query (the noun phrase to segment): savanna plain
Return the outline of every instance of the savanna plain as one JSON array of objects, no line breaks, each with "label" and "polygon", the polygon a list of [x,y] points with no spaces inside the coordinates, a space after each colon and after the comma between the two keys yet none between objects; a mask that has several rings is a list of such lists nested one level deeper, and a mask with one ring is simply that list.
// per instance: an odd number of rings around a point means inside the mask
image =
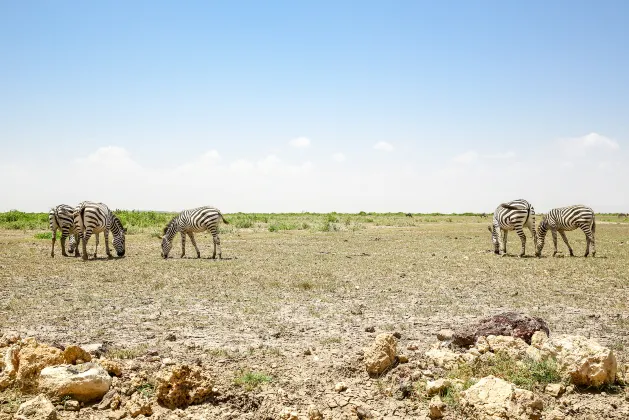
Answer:
[{"label": "savanna plain", "polygon": [[[197,259],[189,239],[186,258],[180,258],[180,238],[177,234],[169,259],[160,257],[160,234],[171,213],[116,211],[128,229],[125,258],[106,259],[102,237],[97,260],[63,257],[57,240],[55,257],[51,259],[47,214],[0,213],[0,334],[10,330],[50,345],[98,345],[101,356],[120,363],[123,374],[115,380],[151,398],[155,390],[154,375],[179,363],[201,368],[213,383],[213,395],[203,403],[172,411],[154,404],[153,418],[308,418],[316,408],[323,418],[428,418],[429,397],[425,392],[426,381],[449,372],[430,371],[423,354],[437,342],[436,333],[443,329],[453,329],[482,317],[506,311],[522,312],[545,320],[553,334],[578,334],[592,338],[613,351],[622,370],[629,361],[629,220],[613,215],[597,215],[596,258],[584,258],[585,236],[578,230],[567,234],[576,256],[571,258],[559,237],[560,255],[552,257],[552,238],[548,235],[542,258],[534,258],[534,244],[527,230],[527,257],[519,259],[520,241],[514,233],[509,234],[508,256],[495,256],[487,228],[492,216],[424,214],[224,214],[230,225],[221,224],[222,260],[211,260],[212,242],[210,234],[197,234],[202,259]],[[544,394],[542,380],[527,385],[544,400],[544,413],[560,410],[566,418],[587,419],[621,418],[629,403],[629,393],[623,384],[600,389],[576,388],[558,399]],[[396,333],[399,361],[378,377],[369,376],[365,370],[362,351],[382,332]],[[113,410],[84,403],[78,411],[59,410],[59,418],[85,419],[116,418]],[[28,395],[14,388],[0,393],[0,411],[8,420]],[[455,392],[445,392],[445,418],[465,419]],[[509,376],[509,369],[495,369],[492,374]],[[92,237],[87,250],[95,248]],[[341,382],[346,389],[334,388]]]}]

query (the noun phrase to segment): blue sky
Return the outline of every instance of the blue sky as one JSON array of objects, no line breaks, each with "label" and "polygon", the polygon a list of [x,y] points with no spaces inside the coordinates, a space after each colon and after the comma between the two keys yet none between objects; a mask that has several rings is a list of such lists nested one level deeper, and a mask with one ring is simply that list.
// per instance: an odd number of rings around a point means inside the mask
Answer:
[{"label": "blue sky", "polygon": [[601,211],[629,211],[629,195],[623,194],[629,173],[626,148],[629,135],[629,3],[622,1],[453,1],[233,2],[116,2],[0,2],[0,170],[0,212],[12,208],[41,212],[60,202],[71,204],[87,199],[106,202],[111,208],[178,209],[208,204],[230,211],[491,211],[499,202],[524,197],[540,210],[581,202]]}]

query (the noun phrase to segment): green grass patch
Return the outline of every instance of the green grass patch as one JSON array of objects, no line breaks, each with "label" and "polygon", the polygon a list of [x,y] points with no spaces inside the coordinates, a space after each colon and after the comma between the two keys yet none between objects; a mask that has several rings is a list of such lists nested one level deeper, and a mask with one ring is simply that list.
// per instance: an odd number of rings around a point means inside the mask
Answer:
[{"label": "green grass patch", "polygon": [[537,386],[544,386],[551,383],[561,382],[562,378],[558,370],[556,362],[551,359],[542,361],[538,361],[528,358],[524,359],[521,363],[517,361],[504,352],[498,352],[491,358],[485,361],[478,360],[471,364],[464,364],[450,371],[447,376],[451,378],[457,378],[466,382],[472,380],[472,378],[480,378],[491,375],[515,384],[518,387],[530,390]]},{"label": "green grass patch", "polygon": [[[45,240],[51,240],[52,238],[52,232],[42,232],[34,235],[35,240],[36,239]],[[58,231],[57,230],[56,237],[58,239],[62,238],[61,237],[61,233]]]},{"label": "green grass patch", "polygon": [[106,357],[113,359],[132,359],[136,358],[145,354],[148,347],[148,344],[142,344],[129,348],[111,348],[107,350]]},{"label": "green grass patch", "polygon": [[246,370],[237,372],[236,377],[233,382],[249,391],[254,389],[265,383],[269,383],[273,380],[272,376],[259,372],[255,372]]}]

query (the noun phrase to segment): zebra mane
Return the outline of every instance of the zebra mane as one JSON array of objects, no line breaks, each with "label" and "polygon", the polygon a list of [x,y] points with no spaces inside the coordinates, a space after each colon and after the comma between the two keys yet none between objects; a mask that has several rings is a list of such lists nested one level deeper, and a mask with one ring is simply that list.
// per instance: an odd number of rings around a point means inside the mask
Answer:
[{"label": "zebra mane", "polygon": [[163,235],[167,234],[166,233],[169,229],[174,223],[177,216],[176,216],[172,218],[164,228],[163,231]]}]

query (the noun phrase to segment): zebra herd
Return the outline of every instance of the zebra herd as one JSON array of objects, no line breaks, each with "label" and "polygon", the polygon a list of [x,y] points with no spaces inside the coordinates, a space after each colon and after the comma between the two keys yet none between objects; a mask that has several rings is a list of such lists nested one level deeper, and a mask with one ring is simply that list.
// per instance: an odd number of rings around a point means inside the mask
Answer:
[{"label": "zebra herd", "polygon": [[[567,246],[571,256],[575,255],[564,232],[579,228],[585,233],[587,242],[585,256],[589,256],[591,247],[593,258],[596,254],[595,243],[595,216],[591,208],[579,204],[550,210],[536,231],[535,222],[535,212],[533,206],[525,200],[519,199],[498,205],[493,215],[492,225],[488,226],[496,254],[506,253],[508,231],[515,231],[521,240],[522,246],[520,256],[525,256],[526,244],[525,228],[529,229],[536,246],[535,256],[540,257],[544,246],[544,239],[549,229],[552,233],[554,248],[553,257],[557,254],[557,235],[558,231]],[[107,257],[112,258],[109,243],[109,232],[113,237],[113,245],[119,258],[125,255],[125,238],[126,230],[119,219],[105,204],[85,201],[74,207],[62,203],[49,211],[49,221],[52,232],[52,247],[51,254],[53,258],[57,230],[61,230],[61,244],[63,256],[67,256],[65,242],[69,237],[69,252],[79,257],[79,243],[82,244],[82,260],[88,260],[87,244],[92,234],[96,234],[94,255],[96,259],[99,240],[99,233],[103,232]],[[204,206],[181,212],[170,221],[163,230],[161,249],[161,256],[166,259],[172,248],[172,242],[177,233],[181,234],[182,251],[181,257],[185,256],[186,234],[190,239],[200,259],[200,252],[193,234],[208,230],[213,238],[214,251],[212,257],[222,259],[220,239],[218,235],[218,225],[220,221],[229,224],[218,209],[208,206]]]},{"label": "zebra herd", "polygon": [[[75,207],[64,204],[59,205],[51,209],[49,213],[49,224],[52,231],[52,244],[51,257],[54,257],[54,252],[57,230],[61,230],[61,239],[62,255],[67,257],[65,242],[69,237],[69,252],[77,257],[81,255],[78,248],[82,244],[82,260],[88,260],[87,244],[92,234],[96,235],[95,251],[92,257],[96,258],[99,241],[99,233],[104,233],[106,253],[108,258],[113,258],[109,246],[109,232],[113,234],[113,245],[119,257],[123,257],[125,253],[125,240],[126,230],[119,219],[105,204],[86,201]],[[218,258],[222,258],[218,228],[218,224],[220,220],[228,224],[219,210],[209,206],[183,211],[171,220],[163,230],[162,243],[162,257],[167,258],[172,246],[172,240],[177,233],[181,233],[182,247],[181,257],[185,257],[185,237],[188,235],[197,253],[197,257],[200,258],[200,252],[193,234],[209,230],[213,237],[214,251],[212,258],[216,257],[218,247]]]},{"label": "zebra herd", "polygon": [[[554,248],[553,256],[557,255],[557,231],[567,246],[571,256],[575,256],[564,232],[580,228],[586,236],[586,245],[585,258],[589,255],[591,246],[593,258],[596,254],[595,243],[595,232],[596,226],[594,213],[592,209],[583,205],[576,205],[552,209],[541,222],[536,232],[535,225],[535,212],[533,206],[525,200],[519,199],[506,203],[501,204],[495,209],[492,225],[487,228],[491,231],[495,254],[500,254],[501,249],[506,255],[507,231],[515,230],[521,240],[522,246],[520,256],[525,256],[526,238],[524,231],[525,227],[529,229],[536,245],[535,256],[540,257],[544,246],[544,239],[549,229],[552,233]],[[500,245],[502,238],[502,248]]]}]

